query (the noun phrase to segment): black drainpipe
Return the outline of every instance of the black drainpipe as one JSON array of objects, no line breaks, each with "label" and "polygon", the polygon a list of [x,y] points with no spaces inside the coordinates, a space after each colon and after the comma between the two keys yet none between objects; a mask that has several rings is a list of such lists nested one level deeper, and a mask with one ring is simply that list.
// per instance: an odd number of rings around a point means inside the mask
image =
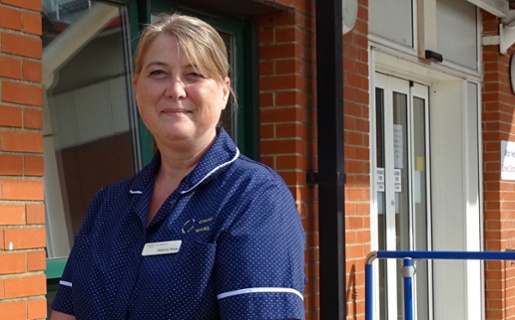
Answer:
[{"label": "black drainpipe", "polygon": [[317,72],[318,162],[318,172],[315,176],[315,181],[319,186],[319,257],[320,291],[320,320],[342,320],[346,318],[345,298],[345,252],[344,193],[345,175],[344,171],[343,114],[343,57],[342,34],[342,0],[316,0],[316,50]]}]

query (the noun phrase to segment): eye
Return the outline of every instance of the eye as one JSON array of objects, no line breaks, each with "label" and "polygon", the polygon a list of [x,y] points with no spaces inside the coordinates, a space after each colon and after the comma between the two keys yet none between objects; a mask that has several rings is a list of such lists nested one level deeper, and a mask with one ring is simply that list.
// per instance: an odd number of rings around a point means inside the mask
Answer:
[{"label": "eye", "polygon": [[164,70],[158,69],[156,70],[151,70],[149,73],[150,76],[153,77],[157,77],[165,75],[165,74]]},{"label": "eye", "polygon": [[206,78],[205,76],[197,72],[190,72],[186,75],[189,77],[196,78]]}]

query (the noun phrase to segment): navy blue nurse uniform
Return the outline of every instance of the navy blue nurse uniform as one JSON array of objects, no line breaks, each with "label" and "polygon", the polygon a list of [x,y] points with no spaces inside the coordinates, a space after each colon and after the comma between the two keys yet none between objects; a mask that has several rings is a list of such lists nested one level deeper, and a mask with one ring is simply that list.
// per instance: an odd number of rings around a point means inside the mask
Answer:
[{"label": "navy blue nurse uniform", "polygon": [[[304,231],[290,191],[275,171],[242,155],[224,130],[220,129],[215,141],[194,169],[164,203],[149,226],[145,225],[155,176],[160,164],[160,156],[158,152],[152,162],[133,178],[106,186],[97,193],[90,205],[86,219],[75,241],[51,309],[73,315],[78,319],[175,319],[207,320],[212,319],[304,319],[303,291],[305,286],[304,267]],[[145,245],[162,244],[170,241],[181,246],[170,253],[143,255]]]}]

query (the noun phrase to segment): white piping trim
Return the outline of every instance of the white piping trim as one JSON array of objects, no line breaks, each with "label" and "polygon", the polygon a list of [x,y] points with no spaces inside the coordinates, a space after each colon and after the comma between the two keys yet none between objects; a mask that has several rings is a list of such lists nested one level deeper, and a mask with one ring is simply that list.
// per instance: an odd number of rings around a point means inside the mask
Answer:
[{"label": "white piping trim", "polygon": [[291,293],[295,294],[301,298],[303,300],[305,299],[304,298],[302,294],[298,291],[294,289],[290,288],[270,287],[261,287],[257,288],[249,288],[232,291],[227,292],[217,295],[217,299],[221,299],[237,295],[252,293]]},{"label": "white piping trim", "polygon": [[239,156],[240,154],[239,149],[236,149],[236,153],[234,157],[229,161],[218,166],[213,169],[207,174],[197,183],[194,186],[187,190],[182,191],[181,194],[185,194],[191,191],[199,185],[212,174],[216,171],[230,164],[236,160]]},{"label": "white piping trim", "polygon": [[134,190],[130,190],[128,191],[132,194],[142,194],[142,191]]},{"label": "white piping trim", "polygon": [[68,281],[60,280],[59,283],[60,285],[69,286],[67,287],[72,287],[72,283]]}]

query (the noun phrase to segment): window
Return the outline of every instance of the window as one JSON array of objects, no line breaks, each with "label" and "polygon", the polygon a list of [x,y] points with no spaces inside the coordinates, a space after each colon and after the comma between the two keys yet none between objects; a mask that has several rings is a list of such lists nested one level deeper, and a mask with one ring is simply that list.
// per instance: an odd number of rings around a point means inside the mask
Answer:
[{"label": "window", "polygon": [[370,33],[375,34],[383,38],[409,48],[414,48],[414,34],[413,11],[413,7],[412,0],[392,0],[388,1],[380,0],[369,0],[369,15]]},{"label": "window", "polygon": [[476,73],[479,69],[480,53],[479,29],[481,25],[476,6],[467,1],[447,0],[426,0],[422,1],[408,0],[369,0],[369,22],[370,38],[376,47],[389,47],[416,57],[425,57],[425,50],[430,50],[443,55],[443,65],[462,71],[472,71]]},{"label": "window", "polygon": [[44,110],[44,123],[45,191],[47,234],[47,256],[48,299],[50,303],[57,287],[54,279],[60,277],[75,236],[79,230],[93,195],[105,184],[132,176],[140,166],[136,109],[132,97],[130,82],[132,77],[127,18],[127,11],[125,7],[90,1],[43,0],[43,66],[43,84],[45,89]]},{"label": "window", "polygon": [[436,0],[437,17],[437,28],[438,50],[443,56],[445,61],[453,63],[474,70],[478,70],[478,40],[477,17],[477,10],[475,6],[465,1],[445,0]]},{"label": "window", "polygon": [[78,6],[75,1],[57,5],[53,11],[45,11],[47,25],[44,36],[44,63],[46,67],[44,84],[46,88],[44,133],[45,143],[45,182],[47,215],[48,257],[52,258],[68,256],[74,236],[79,229],[90,201],[95,192],[107,183],[129,177],[135,172],[138,162],[135,151],[134,106],[132,102],[129,83],[131,78],[128,60],[125,13],[124,8],[97,3],[91,6]]}]

